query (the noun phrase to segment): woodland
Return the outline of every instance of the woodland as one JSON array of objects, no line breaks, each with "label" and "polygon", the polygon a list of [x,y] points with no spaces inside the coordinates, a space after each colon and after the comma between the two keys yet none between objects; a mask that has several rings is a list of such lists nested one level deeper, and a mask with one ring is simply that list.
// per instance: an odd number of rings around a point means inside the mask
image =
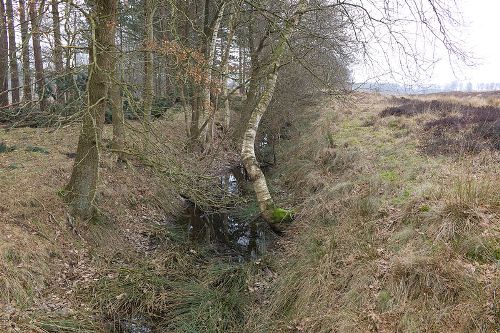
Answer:
[{"label": "woodland", "polygon": [[451,61],[467,63],[470,56],[457,37],[462,20],[454,1],[433,0],[0,0],[0,332],[15,332],[455,332],[498,332],[500,325],[500,193],[500,94],[496,92],[395,96],[358,90],[353,68],[363,67],[368,76],[375,67],[385,67],[394,79],[418,80],[434,62],[432,47],[442,48]]}]

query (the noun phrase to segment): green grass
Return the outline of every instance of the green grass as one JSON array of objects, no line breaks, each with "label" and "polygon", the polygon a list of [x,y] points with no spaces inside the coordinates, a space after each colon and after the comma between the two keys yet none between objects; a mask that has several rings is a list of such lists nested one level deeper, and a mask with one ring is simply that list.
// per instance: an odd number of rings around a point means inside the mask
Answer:
[{"label": "green grass", "polygon": [[92,322],[87,320],[86,323],[84,320],[80,321],[70,318],[65,318],[65,319],[45,317],[41,314],[40,318],[35,318],[33,321],[33,325],[45,333],[97,333],[102,332],[102,328],[97,326]]},{"label": "green grass", "polygon": [[119,320],[141,317],[150,319],[150,324],[159,331],[178,332],[240,332],[245,321],[248,296],[248,264],[231,263],[222,259],[213,259],[200,248],[189,246],[185,238],[170,237],[170,231],[167,231],[165,245],[161,248],[157,258],[151,261],[141,259],[103,271],[99,280],[89,288],[80,291],[80,298],[90,302],[97,311],[103,314],[102,320],[114,319]]},{"label": "green grass", "polygon": [[11,152],[16,150],[18,148],[15,146],[6,146],[8,145],[3,142],[0,142],[0,153],[6,153]]}]

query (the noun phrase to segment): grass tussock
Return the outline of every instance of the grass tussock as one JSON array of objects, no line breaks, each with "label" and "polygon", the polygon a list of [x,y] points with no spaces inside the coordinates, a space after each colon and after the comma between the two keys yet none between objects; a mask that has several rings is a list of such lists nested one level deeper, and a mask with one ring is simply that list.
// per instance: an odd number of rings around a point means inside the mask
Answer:
[{"label": "grass tussock", "polygon": [[189,265],[179,264],[183,267],[172,267],[171,258],[164,258],[165,262],[157,261],[157,267],[142,266],[138,263],[126,267],[122,266],[103,272],[98,282],[89,287],[93,291],[84,291],[83,295],[92,296],[93,306],[118,329],[122,326],[124,321],[136,320],[141,317],[155,332],[238,332],[244,322],[247,293],[247,271],[244,265],[215,262],[203,262],[200,257],[194,254],[176,254],[177,259],[189,261]]},{"label": "grass tussock", "polygon": [[[441,102],[411,103],[411,118],[390,117],[373,121],[374,117],[391,104],[391,100],[363,96],[349,111],[358,110],[355,118],[340,105],[335,108],[337,122],[331,122],[327,111],[311,128],[311,135],[300,143],[293,143],[282,153],[286,156],[301,156],[300,168],[293,164],[282,166],[279,172],[286,175],[289,169],[299,185],[292,188],[301,200],[298,225],[294,227],[292,239],[286,246],[269,296],[263,298],[249,317],[247,332],[495,332],[500,327],[499,304],[496,294],[500,284],[498,260],[498,243],[500,226],[498,165],[494,150],[475,155],[463,155],[455,159],[423,154],[418,140],[426,130],[421,121],[430,117],[417,111],[438,106],[456,114],[456,103]],[[336,168],[329,167],[338,155],[356,156],[346,167]],[[325,133],[332,133],[328,140],[323,140]]]}]

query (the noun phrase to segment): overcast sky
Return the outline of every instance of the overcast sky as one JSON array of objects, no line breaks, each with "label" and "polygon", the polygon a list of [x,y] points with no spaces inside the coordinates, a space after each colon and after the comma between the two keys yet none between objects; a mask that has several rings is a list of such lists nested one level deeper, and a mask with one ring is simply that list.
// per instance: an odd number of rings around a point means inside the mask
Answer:
[{"label": "overcast sky", "polygon": [[[458,0],[459,6],[466,24],[463,29],[465,44],[465,48],[471,51],[475,58],[476,66],[469,68],[462,66],[462,70],[457,71],[458,79],[461,80],[477,82],[500,82],[500,41],[498,37],[500,30],[500,0]],[[448,59],[444,58],[435,66],[433,75],[430,81],[434,83],[446,83],[454,80],[453,72],[449,63]]]},{"label": "overcast sky", "polygon": [[[456,0],[459,10],[462,14],[464,25],[460,31],[456,32],[459,38],[463,40],[462,48],[471,53],[475,66],[471,67],[458,63],[451,64],[444,47],[436,45],[434,60],[438,60],[434,67],[427,70],[418,81],[423,84],[444,84],[456,81],[483,83],[500,82],[500,41],[499,37],[500,29],[500,0]],[[387,76],[382,76],[381,73],[387,73],[387,62],[382,61],[377,65],[368,68],[360,66],[353,66],[354,75],[356,82],[371,81],[370,78],[377,77],[376,81],[390,82],[398,79]],[[397,63],[397,59],[392,59],[391,63]],[[407,83],[407,79],[402,79]]]}]

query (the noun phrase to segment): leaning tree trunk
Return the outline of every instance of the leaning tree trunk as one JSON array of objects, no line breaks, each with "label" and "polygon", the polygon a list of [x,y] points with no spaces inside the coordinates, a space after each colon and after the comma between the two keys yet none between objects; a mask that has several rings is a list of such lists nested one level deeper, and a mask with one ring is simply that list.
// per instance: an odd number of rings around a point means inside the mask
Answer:
[{"label": "leaning tree trunk", "polygon": [[255,151],[255,140],[260,121],[267,109],[272,99],[275,89],[278,76],[278,69],[280,65],[282,56],[285,53],[287,42],[301,18],[304,10],[307,4],[307,0],[300,0],[298,7],[291,19],[287,21],[277,46],[273,51],[270,61],[267,68],[267,75],[264,84],[264,90],[251,114],[250,118],[247,125],[242,144],[241,157],[244,165],[254,189],[261,214],[269,223],[277,223],[291,220],[292,216],[292,212],[279,208],[275,205],[268,188],[265,177],[256,158]]},{"label": "leaning tree trunk", "polygon": [[154,69],[154,57],[153,53],[154,41],[154,36],[153,23],[154,11],[153,0],[144,0],[145,38],[144,41],[144,79],[143,102],[144,121],[146,125],[150,123],[152,114],[154,81],[153,73]]},{"label": "leaning tree trunk", "polygon": [[45,111],[46,107],[45,84],[44,81],[44,70],[43,65],[41,45],[40,38],[41,33],[40,29],[41,15],[43,8],[43,0],[37,14],[36,0],[30,0],[29,3],[29,13],[31,22],[32,30],[32,36],[33,50],[35,66],[35,71],[36,85],[38,92],[39,97],[40,109],[42,112]]},{"label": "leaning tree trunk", "polygon": [[29,23],[26,16],[25,0],[19,0],[19,9],[21,29],[22,48],[21,49],[22,60],[23,76],[23,104],[28,104],[32,101],[31,82],[30,68],[29,49],[29,37],[28,33],[29,29]]},{"label": "leaning tree trunk", "polygon": [[9,105],[8,90],[8,48],[7,29],[5,7],[3,0],[0,0],[0,111]]},{"label": "leaning tree trunk", "polygon": [[12,4],[12,0],[6,0],[6,7],[8,27],[9,47],[9,54],[10,74],[11,84],[12,104],[16,106],[18,105],[20,100],[19,83],[19,75],[17,59],[17,55],[16,40],[14,24],[14,13]]},{"label": "leaning tree trunk", "polygon": [[114,68],[113,53],[115,46],[115,35],[117,20],[117,0],[94,0],[94,8],[93,19],[91,23],[92,33],[91,47],[89,53],[90,59],[88,87],[88,107],[84,113],[83,122],[79,138],[76,158],[70,181],[66,188],[66,198],[70,203],[72,215],[83,219],[91,218],[95,211],[96,191],[98,179],[99,153],[101,146],[101,139],[106,105],[110,84],[110,78],[113,74]]}]

